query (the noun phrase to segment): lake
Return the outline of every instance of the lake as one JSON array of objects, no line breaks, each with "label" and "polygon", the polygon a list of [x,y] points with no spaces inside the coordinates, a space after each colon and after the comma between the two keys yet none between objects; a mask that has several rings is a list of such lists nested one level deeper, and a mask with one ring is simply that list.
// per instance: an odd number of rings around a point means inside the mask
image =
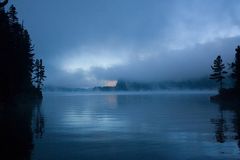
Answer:
[{"label": "lake", "polygon": [[[104,92],[89,92],[85,93],[45,93],[43,101],[37,105],[29,116],[31,116],[31,121],[32,135],[31,140],[27,146],[31,143],[33,147],[28,147],[29,152],[24,153],[30,155],[28,159],[37,160],[97,160],[101,159],[106,160],[157,160],[161,159],[186,160],[199,160],[206,159],[210,160],[221,159],[239,159],[240,155],[240,143],[239,139],[240,133],[240,116],[239,112],[226,106],[220,106],[209,101],[209,96],[215,94],[210,92]],[[20,133],[21,138],[26,134]]]}]

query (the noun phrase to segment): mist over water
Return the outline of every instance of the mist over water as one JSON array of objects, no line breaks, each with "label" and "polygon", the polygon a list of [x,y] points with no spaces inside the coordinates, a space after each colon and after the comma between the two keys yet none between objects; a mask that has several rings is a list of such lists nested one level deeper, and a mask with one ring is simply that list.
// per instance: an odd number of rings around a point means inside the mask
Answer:
[{"label": "mist over water", "polygon": [[159,93],[144,92],[140,93],[134,92],[122,92],[108,93],[95,93],[81,94],[63,93],[55,94],[46,92],[41,108],[45,121],[44,133],[41,139],[34,139],[35,145],[33,152],[33,160],[42,159],[98,159],[199,159],[236,159],[239,157],[238,138],[233,138],[238,136],[237,126],[232,121],[239,118],[234,111],[224,111],[216,104],[209,103],[209,93]]},{"label": "mist over water", "polygon": [[[240,21],[239,14],[240,0],[190,0],[91,0],[51,1],[47,0],[35,1],[24,0],[16,1],[0,0],[0,80],[0,159],[9,160],[129,160],[235,160],[240,158],[240,75]],[[16,4],[17,9],[10,3]]]}]

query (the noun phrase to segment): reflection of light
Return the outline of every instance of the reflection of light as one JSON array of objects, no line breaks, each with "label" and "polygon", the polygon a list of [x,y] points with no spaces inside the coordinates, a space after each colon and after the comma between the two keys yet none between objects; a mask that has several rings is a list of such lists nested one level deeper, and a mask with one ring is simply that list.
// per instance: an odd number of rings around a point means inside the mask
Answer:
[{"label": "reflection of light", "polygon": [[109,80],[105,81],[105,86],[110,87],[115,87],[117,83],[117,81],[115,80]]},{"label": "reflection of light", "polygon": [[[84,131],[82,129],[81,132],[93,131],[93,130],[100,131],[109,131],[118,130],[118,128],[122,128],[127,125],[127,122],[121,119],[116,115],[112,114],[106,114],[98,113],[93,110],[89,109],[86,109],[81,112],[73,111],[75,110],[70,111],[66,114],[64,116],[61,123],[64,125],[66,125],[68,127],[80,128],[84,128]],[[68,132],[67,129],[66,132]]]},{"label": "reflection of light", "polygon": [[113,109],[113,108],[117,108],[117,96],[115,95],[107,95],[106,100],[107,101],[109,105],[108,106]]}]

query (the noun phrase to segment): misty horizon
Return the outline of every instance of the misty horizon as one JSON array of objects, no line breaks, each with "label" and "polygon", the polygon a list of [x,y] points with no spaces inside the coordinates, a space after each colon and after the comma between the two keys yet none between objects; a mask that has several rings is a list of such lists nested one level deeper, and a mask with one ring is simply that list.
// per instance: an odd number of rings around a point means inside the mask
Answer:
[{"label": "misty horizon", "polygon": [[240,153],[240,20],[239,12],[240,6],[240,0],[140,0],[89,0],[53,1],[41,0],[23,1],[0,0],[0,123],[1,129],[0,158],[14,160],[90,160],[142,160],[167,159],[171,160],[202,159],[239,159]]},{"label": "misty horizon", "polygon": [[[195,79],[208,76],[211,71],[210,67],[213,61],[218,55],[222,56],[224,63],[232,63],[234,56],[234,50],[240,41],[240,20],[238,14],[240,4],[237,0],[230,1],[222,0],[217,3],[209,0],[202,1],[198,0],[190,1],[160,1],[154,0],[148,1],[144,0],[138,1],[134,0],[130,1],[112,1],[108,0],[103,2],[95,1],[78,1],[74,0],[69,3],[61,0],[57,2],[51,1],[33,1],[29,2],[24,0],[15,2],[18,10],[20,19],[24,21],[24,25],[28,28],[35,46],[36,56],[44,59],[46,67],[46,85],[82,88],[106,85],[110,81],[115,81],[121,79],[132,81],[147,82],[170,81],[178,81],[190,79]],[[40,23],[42,26],[38,27]]]}]

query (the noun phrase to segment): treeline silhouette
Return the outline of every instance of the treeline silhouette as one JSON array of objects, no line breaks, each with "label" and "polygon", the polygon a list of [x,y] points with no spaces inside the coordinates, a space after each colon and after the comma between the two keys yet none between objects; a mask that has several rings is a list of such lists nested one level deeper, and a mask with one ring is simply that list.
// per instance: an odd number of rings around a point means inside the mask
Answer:
[{"label": "treeline silhouette", "polygon": [[[219,95],[211,97],[211,99],[216,99],[225,100],[235,98],[240,98],[240,46],[237,46],[236,50],[235,48],[235,58],[234,62],[228,64],[229,68],[229,71],[227,72],[225,68],[226,68],[225,64],[224,64],[222,59],[220,55],[215,59],[212,66],[211,67],[213,72],[210,76],[210,79],[212,79],[219,83]],[[230,78],[232,80],[233,84],[234,85],[226,89],[225,87],[224,89],[224,81],[226,78]],[[229,73],[228,76],[227,75],[228,72]]]},{"label": "treeline silhouette", "polygon": [[0,4],[0,101],[12,99],[20,95],[30,95],[36,97],[42,97],[42,93],[41,89],[45,78],[45,69],[43,65],[42,60],[34,59],[33,45],[32,45],[30,36],[27,30],[22,23],[20,23],[18,18],[16,9],[12,4],[6,12],[4,7],[8,1],[6,0]]}]

